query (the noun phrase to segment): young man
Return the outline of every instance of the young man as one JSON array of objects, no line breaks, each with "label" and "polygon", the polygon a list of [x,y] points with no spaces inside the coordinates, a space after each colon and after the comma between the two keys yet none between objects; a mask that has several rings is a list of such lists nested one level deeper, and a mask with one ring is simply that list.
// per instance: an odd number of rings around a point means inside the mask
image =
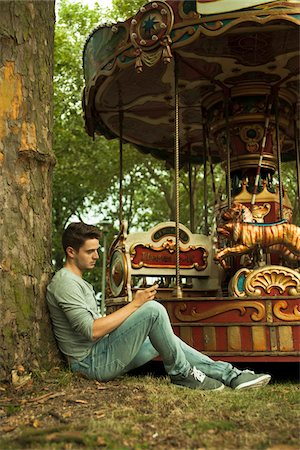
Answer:
[{"label": "young man", "polygon": [[146,363],[158,355],[162,358],[163,363],[172,383],[184,387],[206,390],[222,390],[225,385],[237,390],[247,388],[265,386],[270,380],[270,374],[256,374],[250,371],[242,371],[225,362],[212,360],[183,342],[173,332],[166,309],[159,303],[154,300],[158,285],[142,290],[138,290],[130,303],[109,315],[102,318],[98,312],[94,290],[82,277],[84,271],[93,269],[98,259],[100,232],[96,227],[81,222],[70,224],[63,233],[62,242],[66,257],[65,266],[55,274],[47,289],[47,300],[55,334],[59,347],[73,371],[82,373],[90,378],[102,381],[108,381]]}]

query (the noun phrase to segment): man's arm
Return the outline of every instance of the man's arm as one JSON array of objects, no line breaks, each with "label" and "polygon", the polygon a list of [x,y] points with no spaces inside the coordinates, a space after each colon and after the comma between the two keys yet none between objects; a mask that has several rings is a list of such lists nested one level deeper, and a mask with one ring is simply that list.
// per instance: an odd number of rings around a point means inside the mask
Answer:
[{"label": "man's arm", "polygon": [[145,303],[155,298],[156,292],[158,285],[154,285],[146,289],[137,291],[135,295],[133,300],[125,306],[114,312],[104,317],[99,318],[93,321],[93,340],[96,340],[102,337],[111,332],[118,327],[133,313],[141,306]]}]

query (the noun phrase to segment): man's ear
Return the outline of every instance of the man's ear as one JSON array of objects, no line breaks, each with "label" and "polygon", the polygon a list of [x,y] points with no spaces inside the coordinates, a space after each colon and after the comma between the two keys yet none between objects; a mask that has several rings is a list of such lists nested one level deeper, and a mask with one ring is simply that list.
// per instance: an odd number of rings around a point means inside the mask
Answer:
[{"label": "man's ear", "polygon": [[67,257],[68,257],[72,259],[74,258],[76,252],[74,248],[70,246],[69,245],[66,249],[66,253]]}]

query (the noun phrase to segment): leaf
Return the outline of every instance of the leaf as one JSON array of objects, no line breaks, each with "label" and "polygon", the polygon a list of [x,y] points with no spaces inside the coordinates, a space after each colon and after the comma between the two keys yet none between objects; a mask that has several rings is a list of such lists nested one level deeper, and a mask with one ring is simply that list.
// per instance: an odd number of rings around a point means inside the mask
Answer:
[{"label": "leaf", "polygon": [[16,390],[24,386],[31,381],[32,374],[27,374],[26,372],[20,371],[17,369],[13,369],[11,372],[11,377],[12,383]]},{"label": "leaf", "polygon": [[101,412],[103,411],[98,411],[97,413],[97,410],[94,414],[94,416],[98,419],[105,417],[105,413]]},{"label": "leaf", "polygon": [[35,428],[40,428],[41,426],[41,422],[37,419],[33,419],[32,422],[32,426]]},{"label": "leaf", "polygon": [[102,436],[98,436],[96,442],[97,445],[100,446],[106,446],[106,444],[105,440]]}]

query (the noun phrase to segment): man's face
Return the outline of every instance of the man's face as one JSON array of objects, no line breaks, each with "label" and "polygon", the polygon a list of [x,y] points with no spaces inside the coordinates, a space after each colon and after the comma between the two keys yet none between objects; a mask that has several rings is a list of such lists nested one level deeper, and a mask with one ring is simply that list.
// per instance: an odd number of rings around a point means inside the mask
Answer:
[{"label": "man's face", "polygon": [[99,247],[99,239],[87,239],[81,248],[77,251],[73,249],[73,260],[75,264],[81,271],[93,269],[99,257],[98,251]]}]

